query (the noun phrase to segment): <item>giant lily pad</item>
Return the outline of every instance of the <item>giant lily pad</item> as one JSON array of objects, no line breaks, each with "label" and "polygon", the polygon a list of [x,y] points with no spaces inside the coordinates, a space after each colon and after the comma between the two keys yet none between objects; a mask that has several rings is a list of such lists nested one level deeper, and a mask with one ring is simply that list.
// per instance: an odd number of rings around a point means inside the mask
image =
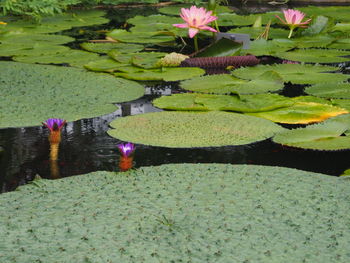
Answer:
[{"label": "giant lily pad", "polygon": [[337,116],[341,114],[348,113],[345,109],[334,106],[328,104],[324,104],[312,102],[298,102],[293,105],[289,107],[281,108],[271,111],[252,113],[246,113],[250,115],[268,119],[269,120],[280,123],[295,124],[305,124],[323,121],[331,117]]},{"label": "giant lily pad", "polygon": [[115,76],[122,77],[127,79],[145,81],[176,81],[183,80],[203,75],[205,72],[203,69],[194,67],[187,68],[185,67],[167,67],[152,69],[144,69],[133,67],[137,69],[136,71],[121,73],[115,73]]},{"label": "giant lily pad", "polygon": [[277,53],[276,56],[277,56],[284,59],[295,61],[305,62],[320,63],[337,63],[350,61],[350,57],[344,57],[346,56],[350,56],[350,52],[348,51],[339,50],[331,49],[299,49],[297,50]]},{"label": "giant lily pad", "polygon": [[19,127],[40,125],[40,123],[48,118],[62,118],[70,121],[98,116],[112,112],[117,109],[112,103],[127,101],[138,98],[143,95],[144,91],[143,87],[136,83],[107,75],[87,72],[79,69],[63,67],[25,64],[13,62],[0,62],[1,69],[0,74],[0,127]]},{"label": "giant lily pad", "polygon": [[15,263],[42,261],[51,262],[92,262],[96,263],[117,262],[129,263],[136,262],[232,262],[232,258],[248,261],[265,263],[276,257],[284,262],[306,262],[329,263],[350,261],[347,247],[350,237],[347,226],[349,218],[348,209],[350,198],[349,184],[345,179],[294,169],[278,167],[250,165],[212,164],[171,164],[152,167],[146,167],[122,173],[100,171],[80,176],[69,177],[59,180],[37,180],[13,192],[2,194],[0,201],[0,218],[2,247],[1,261]]},{"label": "giant lily pad", "polygon": [[265,93],[271,91],[275,91],[283,89],[283,80],[277,73],[269,71],[262,74],[250,81],[239,79],[233,76],[227,74],[219,75],[211,75],[200,77],[195,78],[181,82],[181,87],[184,89],[199,92],[211,93],[224,94],[232,93],[237,94],[248,94]]},{"label": "giant lily pad", "polygon": [[284,129],[272,122],[263,119],[241,114],[231,113],[216,111],[208,112],[161,112],[130,116],[117,119],[110,124],[114,129],[107,131],[112,136],[122,140],[149,145],[180,148],[195,147],[205,147],[231,145],[240,145],[247,144],[266,139],[270,137],[277,132]]},{"label": "giant lily pad", "polygon": [[311,95],[326,98],[335,98],[350,99],[350,84],[348,83],[321,83],[312,86],[305,89],[305,92]]},{"label": "giant lily pad", "polygon": [[203,110],[201,111],[214,110],[233,111],[240,112],[253,112],[270,111],[279,108],[288,107],[296,103],[292,99],[275,94],[267,94],[245,95],[238,96],[220,95],[209,94],[191,93],[186,93],[182,94],[176,94],[169,96],[163,96],[153,101],[154,105],[159,108],[174,110]]},{"label": "giant lily pad", "polygon": [[274,142],[294,147],[310,149],[317,150],[339,150],[350,149],[350,136],[344,136],[344,133],[350,129],[350,113],[345,115],[341,115],[327,120],[321,123],[309,126],[305,128],[301,128],[290,130],[286,130],[276,135],[273,139]]},{"label": "giant lily pad", "polygon": [[327,72],[339,70],[337,67],[314,65],[290,64],[275,64],[273,65],[257,65],[259,66],[241,68],[234,70],[232,73],[234,76],[245,79],[254,79],[263,73],[267,71],[275,71],[283,78],[284,82],[290,82],[294,84],[313,84],[327,82],[339,82],[347,80],[350,76],[345,74],[325,73]]}]

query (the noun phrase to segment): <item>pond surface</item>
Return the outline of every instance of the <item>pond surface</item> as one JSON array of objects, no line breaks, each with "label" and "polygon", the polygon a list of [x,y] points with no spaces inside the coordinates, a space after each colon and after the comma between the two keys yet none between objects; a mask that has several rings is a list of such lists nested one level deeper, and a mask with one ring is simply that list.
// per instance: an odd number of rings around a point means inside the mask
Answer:
[{"label": "pond surface", "polygon": [[[0,153],[0,192],[12,191],[18,186],[26,183],[38,175],[44,178],[49,178],[53,179],[86,173],[99,170],[119,171],[118,165],[120,157],[117,147],[120,141],[109,136],[106,132],[109,128],[109,124],[112,120],[125,116],[158,111],[161,110],[153,107],[151,102],[155,97],[181,92],[176,83],[162,83],[162,84],[146,87],[146,95],[135,101],[118,104],[119,109],[113,113],[105,116],[68,123],[62,131],[62,140],[59,147],[59,156],[58,161],[49,161],[49,155],[50,145],[48,139],[48,129],[44,127],[12,128],[0,129],[0,145],[4,147],[4,152]],[[256,164],[288,167],[334,175],[340,175],[344,170],[349,169],[350,151],[342,151],[326,152],[296,149],[281,146],[268,140],[243,146],[200,148],[185,149],[175,148],[154,147],[137,144],[133,162],[134,167],[157,165],[172,163],[220,163],[243,164]],[[122,25],[126,18],[131,17],[138,13],[145,15],[152,14],[157,11],[153,8],[140,9],[133,13],[112,11],[110,13],[111,22],[106,27],[111,28]],[[66,33],[77,38],[77,42],[69,46],[75,47],[80,42],[99,37],[100,33],[86,31],[82,34],[80,29],[75,28]],[[299,94],[289,94],[287,89],[284,95],[290,96]],[[99,27],[90,27],[94,29],[99,29]],[[302,87],[298,92],[302,93]]]}]

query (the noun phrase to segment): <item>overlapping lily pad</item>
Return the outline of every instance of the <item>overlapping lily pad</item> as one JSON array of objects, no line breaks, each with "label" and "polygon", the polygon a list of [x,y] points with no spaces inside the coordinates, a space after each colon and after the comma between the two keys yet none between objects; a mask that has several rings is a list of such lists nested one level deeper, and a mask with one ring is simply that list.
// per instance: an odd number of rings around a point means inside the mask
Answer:
[{"label": "overlapping lily pad", "polygon": [[116,111],[116,108],[112,103],[127,101],[138,98],[144,94],[144,88],[137,83],[117,78],[104,74],[90,73],[79,69],[63,67],[25,64],[13,62],[0,62],[1,69],[0,74],[0,94],[0,127],[18,127],[39,125],[48,118],[62,118],[70,121],[98,116]]},{"label": "overlapping lily pad", "polygon": [[115,73],[115,76],[122,77],[127,79],[145,81],[175,81],[184,80],[195,77],[200,76],[205,74],[205,70],[200,68],[192,67],[188,68],[184,67],[167,67],[151,69],[145,69],[134,67],[130,67],[132,71],[123,73]]},{"label": "overlapping lily pad", "polygon": [[[228,31],[228,33],[234,33],[245,34],[249,34],[251,39],[255,39],[263,33],[265,29],[264,27],[242,27],[238,28],[235,28]],[[288,30],[279,28],[270,28],[269,33],[269,39],[276,38],[284,38],[288,36],[289,32]]]},{"label": "overlapping lily pad", "polygon": [[330,49],[313,49],[309,48],[311,49],[301,49],[285,52],[280,52],[275,55],[281,58],[290,60],[303,62],[322,63],[337,63],[350,61],[350,53],[349,51]]},{"label": "overlapping lily pad", "polygon": [[169,42],[173,42],[175,39],[175,35],[174,33],[161,31],[157,32],[129,32],[125,30],[119,29],[115,29],[106,35],[118,41],[123,42],[131,43],[148,44],[163,44]]},{"label": "overlapping lily pad", "polygon": [[332,104],[339,107],[346,109],[350,112],[350,99],[331,99]]},{"label": "overlapping lily pad", "polygon": [[0,203],[1,240],[3,240],[1,261],[15,263],[42,261],[53,262],[57,261],[76,262],[90,261],[95,263],[118,262],[128,263],[137,262],[187,262],[231,262],[233,257],[245,261],[267,263],[276,255],[286,262],[304,262],[308,261],[322,263],[337,262],[339,257],[345,262],[350,261],[347,246],[350,237],[346,227],[348,223],[349,185],[345,179],[288,168],[251,165],[209,164],[172,164],[142,168],[122,173],[100,171],[85,175],[68,177],[60,180],[38,180],[13,192],[3,194]]},{"label": "overlapping lily pad", "polygon": [[289,107],[281,108],[271,111],[252,113],[247,113],[247,114],[267,119],[276,122],[280,123],[293,124],[307,124],[316,122],[320,122],[327,119],[331,117],[337,116],[341,114],[348,113],[348,111],[342,108],[334,106],[328,104],[324,104],[312,102],[298,102],[293,105]]},{"label": "overlapping lily pad", "polygon": [[307,6],[309,7],[305,7],[297,8],[300,10],[305,13],[309,15],[320,15],[330,17],[336,20],[337,21],[343,21],[350,22],[349,11],[350,13],[350,7],[348,6]]},{"label": "overlapping lily pad", "polygon": [[316,65],[290,64],[274,64],[272,65],[257,65],[259,66],[241,68],[234,70],[232,73],[234,76],[245,79],[255,79],[260,75],[267,71],[274,71],[280,75],[283,78],[284,82],[290,82],[294,84],[314,84],[328,82],[337,82],[346,81],[349,77],[349,75],[338,73],[328,73],[326,72],[336,71],[340,69],[336,67]]},{"label": "overlapping lily pad", "polygon": [[341,115],[327,120],[321,123],[309,126],[305,128],[301,128],[290,130],[286,130],[276,135],[273,139],[274,142],[294,147],[317,150],[339,150],[350,149],[350,136],[346,132],[350,130],[350,113],[345,115]]},{"label": "overlapping lily pad", "polygon": [[80,45],[83,49],[88,51],[102,54],[106,54],[112,50],[116,50],[123,53],[132,53],[140,51],[144,49],[144,45],[119,43],[118,42],[114,43],[97,43],[85,42]]},{"label": "overlapping lily pad", "polygon": [[231,93],[238,94],[251,94],[264,93],[272,91],[277,91],[283,89],[283,81],[281,77],[277,73],[270,71],[264,72],[253,79],[249,81],[243,79],[239,79],[233,76],[227,74],[219,75],[209,75],[207,76],[194,78],[186,81],[181,82],[181,87],[184,89],[199,92],[222,94],[227,94]]},{"label": "overlapping lily pad", "polygon": [[273,56],[277,53],[286,51],[292,48],[292,47],[285,46],[281,46],[277,45],[274,41],[262,39],[252,41],[248,50],[244,50],[245,54],[251,54],[257,56],[262,56],[264,55]]},{"label": "overlapping lily pad", "polygon": [[330,45],[327,46],[327,48],[342,49],[349,50],[350,48],[350,38],[347,38],[343,39],[338,39],[330,44]]},{"label": "overlapping lily pad", "polygon": [[267,120],[241,114],[223,112],[219,111],[211,111],[209,112],[164,112],[150,113],[119,118],[112,122],[111,125],[114,129],[107,131],[110,135],[121,140],[148,145],[170,147],[181,148],[221,146],[228,145],[240,145],[247,144],[263,140],[282,130],[283,128]]},{"label": "overlapping lily pad", "polygon": [[305,89],[305,92],[311,95],[326,98],[333,98],[350,99],[350,83],[345,82],[347,83],[322,83],[314,85]]},{"label": "overlapping lily pad", "polygon": [[154,105],[159,108],[171,110],[185,110],[189,111],[198,110],[204,111],[211,110],[235,111],[238,112],[253,112],[270,111],[279,108],[291,106],[296,102],[289,98],[275,94],[267,94],[245,95],[236,96],[192,93],[184,93],[182,94],[176,94],[169,96],[163,96],[153,101]]}]

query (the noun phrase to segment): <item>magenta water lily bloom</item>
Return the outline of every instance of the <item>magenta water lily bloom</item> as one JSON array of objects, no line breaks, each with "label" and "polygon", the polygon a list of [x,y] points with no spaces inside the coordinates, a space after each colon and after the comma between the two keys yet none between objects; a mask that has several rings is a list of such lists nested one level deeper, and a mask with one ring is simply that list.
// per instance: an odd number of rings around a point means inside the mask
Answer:
[{"label": "magenta water lily bloom", "polygon": [[217,32],[217,30],[206,25],[216,20],[217,18],[216,16],[212,16],[212,11],[207,11],[204,7],[198,8],[196,6],[192,6],[192,7],[188,9],[184,8],[181,9],[181,13],[180,15],[182,19],[187,23],[183,24],[173,24],[173,26],[180,28],[189,28],[189,37],[192,38],[201,30],[207,30],[213,32]]},{"label": "magenta water lily bloom", "polygon": [[66,121],[62,119],[53,118],[49,118],[51,119],[47,119],[44,123],[43,121],[43,125],[44,125],[50,129],[50,131],[58,131],[62,129],[62,128],[66,123]]},{"label": "magenta water lily bloom", "polygon": [[129,142],[130,143],[122,144],[118,144],[118,148],[123,157],[129,157],[135,150],[135,146],[134,144]]},{"label": "magenta water lily bloom", "polygon": [[288,37],[289,39],[292,35],[294,29],[298,27],[304,28],[307,27],[307,24],[310,23],[311,19],[309,19],[303,22],[302,21],[304,18],[305,16],[306,15],[298,10],[289,9],[283,11],[284,15],[285,21],[280,18],[280,17],[276,15],[276,16],[282,23],[286,25],[290,28],[290,32]]}]

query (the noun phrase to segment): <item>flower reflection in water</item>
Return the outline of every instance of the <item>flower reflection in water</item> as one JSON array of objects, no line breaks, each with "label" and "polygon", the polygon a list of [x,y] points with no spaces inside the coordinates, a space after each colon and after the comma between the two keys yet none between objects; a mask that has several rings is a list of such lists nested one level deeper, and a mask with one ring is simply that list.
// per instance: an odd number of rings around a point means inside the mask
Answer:
[{"label": "flower reflection in water", "polygon": [[121,154],[121,156],[119,162],[119,167],[120,171],[126,171],[132,168],[133,166],[133,154],[135,150],[135,146],[134,144],[129,142],[129,143],[122,144],[118,144],[118,148]]}]

